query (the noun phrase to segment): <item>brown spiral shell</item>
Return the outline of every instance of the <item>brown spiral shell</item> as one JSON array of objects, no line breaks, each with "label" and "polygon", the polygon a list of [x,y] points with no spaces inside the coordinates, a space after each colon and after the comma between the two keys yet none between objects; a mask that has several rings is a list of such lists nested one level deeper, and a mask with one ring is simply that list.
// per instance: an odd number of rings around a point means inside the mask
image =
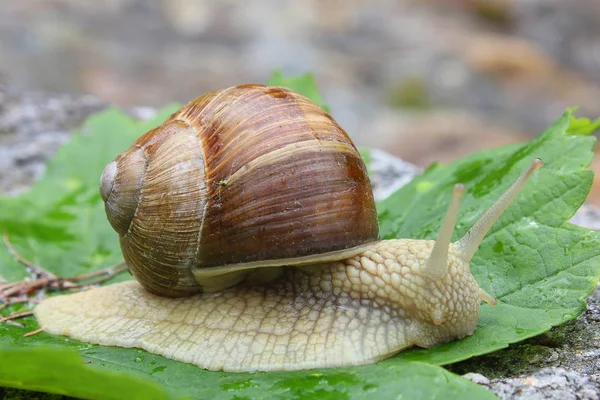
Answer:
[{"label": "brown spiral shell", "polygon": [[265,259],[273,264],[285,265],[320,261],[323,255],[378,240],[378,223],[372,192],[364,163],[345,131],[324,111],[308,99],[288,89],[261,85],[242,85],[208,93],[190,102],[161,125],[145,134],[107,166],[102,176],[100,188],[110,223],[119,234],[123,254],[132,274],[152,293],[168,296],[181,296],[207,289],[193,273],[199,269],[216,272],[227,265],[230,271],[249,263],[257,269]]}]

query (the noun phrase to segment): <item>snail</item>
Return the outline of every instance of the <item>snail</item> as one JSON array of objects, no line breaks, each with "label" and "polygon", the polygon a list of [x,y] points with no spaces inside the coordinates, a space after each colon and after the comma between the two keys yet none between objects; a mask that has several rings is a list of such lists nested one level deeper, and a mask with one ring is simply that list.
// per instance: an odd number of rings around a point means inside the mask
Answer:
[{"label": "snail", "polygon": [[104,169],[99,187],[110,223],[119,234],[123,256],[135,279],[82,292],[49,298],[35,308],[35,317],[46,332],[104,345],[139,348],[207,369],[228,371],[289,370],[359,365],[377,362],[413,345],[428,348],[470,335],[476,330],[481,300],[495,306],[496,300],[477,285],[468,264],[487,232],[543,162],[537,158],[461,239],[451,243],[464,185],[454,185],[448,210],[436,241],[408,239],[379,240],[377,214],[365,166],[352,141],[332,117],[303,96],[284,88],[255,85],[244,85],[212,92],[190,102],[161,125],[145,134]]}]

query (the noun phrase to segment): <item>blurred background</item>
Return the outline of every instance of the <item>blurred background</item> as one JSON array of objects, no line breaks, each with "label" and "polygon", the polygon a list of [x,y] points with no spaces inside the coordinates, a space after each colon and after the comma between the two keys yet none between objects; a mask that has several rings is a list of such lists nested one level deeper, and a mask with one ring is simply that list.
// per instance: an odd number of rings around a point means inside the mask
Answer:
[{"label": "blurred background", "polygon": [[[333,115],[359,145],[380,148],[423,167],[436,160],[448,162],[478,149],[527,140],[542,131],[568,107],[579,106],[578,116],[600,117],[600,0],[304,0],[300,1],[266,0],[245,1],[223,0],[107,0],[92,2],[77,0],[0,0],[0,81],[20,90],[94,95],[104,102],[124,107],[144,106],[159,107],[173,101],[185,102],[205,92],[237,84],[266,81],[274,69],[282,68],[285,74],[313,72]],[[591,200],[600,206],[600,191],[596,185]],[[600,161],[593,168],[600,173]]]}]

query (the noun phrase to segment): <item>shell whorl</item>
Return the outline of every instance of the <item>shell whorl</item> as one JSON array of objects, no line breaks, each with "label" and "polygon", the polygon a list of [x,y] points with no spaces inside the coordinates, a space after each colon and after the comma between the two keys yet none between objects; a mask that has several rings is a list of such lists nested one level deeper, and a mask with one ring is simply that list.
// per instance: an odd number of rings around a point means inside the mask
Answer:
[{"label": "shell whorl", "polygon": [[[107,166],[100,185],[103,198],[120,197],[128,213],[116,206],[117,212],[134,218],[113,227],[119,232],[123,253],[133,275],[151,292],[171,296],[181,296],[201,290],[190,271],[197,269],[292,258],[331,252],[378,240],[378,223],[370,184],[363,161],[347,134],[328,114],[306,98],[287,89],[260,85],[243,85],[209,93],[194,100],[175,113],[162,125],[138,139],[132,147]],[[122,175],[120,159],[136,159],[134,170],[144,169],[135,194],[131,190],[117,197],[116,178]],[[107,202],[107,213],[115,208]],[[134,198],[138,205],[131,207]]]},{"label": "shell whorl", "polygon": [[133,148],[118,156],[116,160],[108,164],[105,168],[102,174],[100,184],[100,190],[101,196],[105,203],[106,214],[111,225],[120,235],[125,235],[129,228],[135,212],[138,202],[144,174],[146,166],[146,161],[144,153],[140,148]]}]

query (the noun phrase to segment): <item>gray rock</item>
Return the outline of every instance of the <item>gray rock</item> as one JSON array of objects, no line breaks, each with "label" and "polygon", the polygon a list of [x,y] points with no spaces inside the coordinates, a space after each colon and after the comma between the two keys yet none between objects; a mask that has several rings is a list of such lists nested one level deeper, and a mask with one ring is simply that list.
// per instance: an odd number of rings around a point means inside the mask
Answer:
[{"label": "gray rock", "polygon": [[72,130],[82,123],[87,116],[106,107],[101,101],[92,96],[82,96],[60,95],[49,96],[38,93],[24,93],[13,91],[7,87],[0,87],[0,171],[0,194],[14,194],[24,191],[38,178],[42,175],[48,158],[69,138]]},{"label": "gray rock", "polygon": [[546,399],[567,400],[591,400],[598,399],[600,387],[597,376],[593,377],[587,376],[575,371],[568,371],[562,368],[544,368],[533,374],[502,380],[494,380],[487,386],[502,399],[526,400],[542,400]]},{"label": "gray rock", "polygon": [[464,375],[463,376],[463,377],[471,381],[480,385],[482,385],[489,386],[490,382],[488,378],[481,374],[477,373],[468,373]]},{"label": "gray rock", "polygon": [[379,149],[371,149],[370,152],[369,167],[368,167],[374,194],[376,201],[380,201],[386,198],[394,192],[414,178],[417,174],[421,172],[420,168],[397,157],[391,155]]},{"label": "gray rock", "polygon": [[[36,179],[40,178],[44,171],[46,163],[59,147],[67,141],[75,129],[79,127],[88,116],[105,108],[108,106],[95,96],[83,95],[79,96],[62,94],[24,93],[0,84],[0,172],[0,194],[14,195],[27,190]],[[152,118],[157,110],[147,107],[137,107],[126,110],[132,116],[143,120]]]},{"label": "gray rock", "polygon": [[582,226],[590,229],[599,230],[600,228],[600,210],[596,207],[586,204],[584,204],[573,217],[570,222],[576,225]]}]

